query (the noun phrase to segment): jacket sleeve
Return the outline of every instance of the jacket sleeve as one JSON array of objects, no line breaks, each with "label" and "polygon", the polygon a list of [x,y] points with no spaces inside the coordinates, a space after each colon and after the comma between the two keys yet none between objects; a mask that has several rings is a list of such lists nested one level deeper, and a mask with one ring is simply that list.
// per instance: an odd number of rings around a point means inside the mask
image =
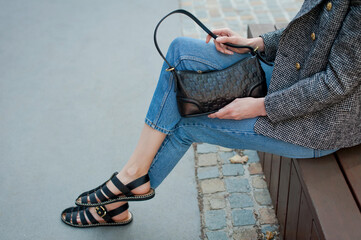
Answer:
[{"label": "jacket sleeve", "polygon": [[290,87],[270,94],[265,97],[265,105],[268,118],[273,122],[277,122],[291,118],[297,117],[321,110],[342,101],[355,91],[360,87],[361,77],[361,12],[360,6],[351,7],[347,15],[331,49],[326,69],[322,72],[317,73],[310,77],[299,81]]},{"label": "jacket sleeve", "polygon": [[264,55],[267,61],[272,62],[275,60],[276,54],[277,51],[280,38],[284,29],[285,28],[270,32],[261,35],[259,36],[263,39],[265,48],[264,53]]}]

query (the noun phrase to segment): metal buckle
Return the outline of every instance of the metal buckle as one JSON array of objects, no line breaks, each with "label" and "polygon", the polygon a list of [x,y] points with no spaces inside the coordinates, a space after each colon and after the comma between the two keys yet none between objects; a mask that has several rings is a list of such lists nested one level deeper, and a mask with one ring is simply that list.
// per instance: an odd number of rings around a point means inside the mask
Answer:
[{"label": "metal buckle", "polygon": [[169,72],[171,71],[174,71],[176,69],[174,67],[170,67],[165,70]]},{"label": "metal buckle", "polygon": [[254,52],[258,52],[257,51],[259,47],[257,46],[254,50]]},{"label": "metal buckle", "polygon": [[95,209],[98,215],[103,218],[107,213],[105,208],[102,206],[97,206]]}]

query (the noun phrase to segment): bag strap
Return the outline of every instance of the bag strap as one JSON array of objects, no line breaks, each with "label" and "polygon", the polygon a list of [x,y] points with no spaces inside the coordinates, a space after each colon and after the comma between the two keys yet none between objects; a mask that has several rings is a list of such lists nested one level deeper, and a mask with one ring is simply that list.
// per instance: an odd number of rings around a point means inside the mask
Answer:
[{"label": "bag strap", "polygon": [[[208,34],[214,39],[215,39],[219,36],[216,35],[212,32],[197,18],[194,15],[187,11],[183,9],[179,9],[171,12],[161,19],[156,26],[156,27],[154,31],[154,43],[156,48],[160,55],[164,60],[169,67],[166,71],[171,71],[175,70],[175,67],[171,66],[171,65],[166,59],[160,49],[157,42],[156,35],[157,35],[157,31],[161,23],[169,16],[176,13],[180,13],[185,15],[189,17],[196,23]],[[237,45],[230,43],[224,43],[224,45],[235,48],[246,48],[250,50],[251,55],[256,56],[263,62],[269,66],[273,66],[270,62],[266,61],[258,52],[257,50],[250,46],[244,45]]]}]

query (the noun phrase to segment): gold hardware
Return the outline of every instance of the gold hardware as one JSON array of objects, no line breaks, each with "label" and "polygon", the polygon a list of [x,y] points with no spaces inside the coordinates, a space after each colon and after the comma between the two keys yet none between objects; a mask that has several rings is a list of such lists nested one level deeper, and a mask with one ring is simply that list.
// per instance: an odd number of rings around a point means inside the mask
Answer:
[{"label": "gold hardware", "polygon": [[315,33],[313,33],[311,34],[311,38],[314,42],[316,38],[316,37]]},{"label": "gold hardware", "polygon": [[165,70],[167,71],[170,72],[168,71],[173,71],[175,68],[174,67],[170,67]]},{"label": "gold hardware", "polygon": [[326,6],[327,11],[330,11],[332,8],[332,3],[330,2],[328,2]]},{"label": "gold hardware", "polygon": [[96,211],[99,216],[103,218],[107,213],[105,208],[103,206],[99,206],[95,208]]},{"label": "gold hardware", "polygon": [[301,67],[300,63],[296,63],[295,65],[297,70],[300,70],[301,68]]},{"label": "gold hardware", "polygon": [[197,73],[202,74],[203,72],[201,70],[197,70]]},{"label": "gold hardware", "polygon": [[258,45],[254,50],[254,52],[257,52],[258,48],[259,49]]}]

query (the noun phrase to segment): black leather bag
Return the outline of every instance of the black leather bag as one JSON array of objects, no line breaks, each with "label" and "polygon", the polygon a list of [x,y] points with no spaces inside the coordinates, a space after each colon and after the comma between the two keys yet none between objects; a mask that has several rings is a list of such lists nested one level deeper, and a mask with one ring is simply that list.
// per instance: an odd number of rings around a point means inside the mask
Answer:
[{"label": "black leather bag", "polygon": [[269,65],[271,65],[261,57],[256,50],[249,46],[243,46],[226,43],[227,46],[238,48],[247,48],[251,50],[250,56],[245,58],[225,69],[217,71],[200,72],[198,71],[178,71],[175,67],[171,66],[162,53],[157,43],[156,34],[159,26],[162,21],[169,16],[175,13],[181,13],[187,15],[192,19],[206,32],[215,39],[217,37],[194,16],[190,13],[183,9],[179,9],[170,13],[160,20],[155,29],[154,34],[154,43],[159,53],[169,67],[167,71],[172,72],[175,82],[175,86],[174,90],[177,91],[177,97],[178,109],[182,117],[191,117],[209,114],[217,111],[237,98],[248,97],[264,97],[267,92],[267,88],[265,79],[265,75],[260,65],[259,59]]}]

